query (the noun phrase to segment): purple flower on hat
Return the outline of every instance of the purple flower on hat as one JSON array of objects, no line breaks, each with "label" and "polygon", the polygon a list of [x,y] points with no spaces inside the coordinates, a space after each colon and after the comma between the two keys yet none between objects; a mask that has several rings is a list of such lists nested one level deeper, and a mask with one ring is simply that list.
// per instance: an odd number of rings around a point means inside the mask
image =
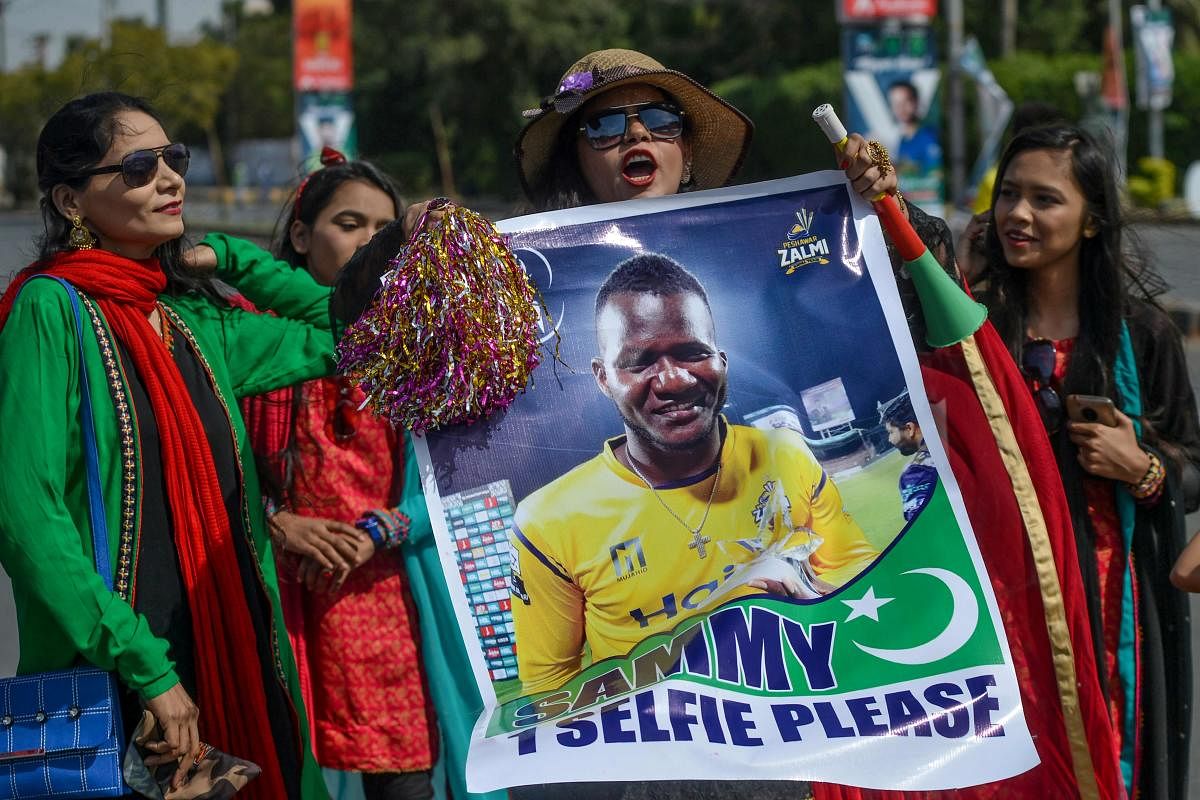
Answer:
[{"label": "purple flower on hat", "polygon": [[592,71],[581,71],[566,76],[558,87],[557,94],[563,94],[569,92],[583,93],[591,89],[594,84],[594,77]]}]

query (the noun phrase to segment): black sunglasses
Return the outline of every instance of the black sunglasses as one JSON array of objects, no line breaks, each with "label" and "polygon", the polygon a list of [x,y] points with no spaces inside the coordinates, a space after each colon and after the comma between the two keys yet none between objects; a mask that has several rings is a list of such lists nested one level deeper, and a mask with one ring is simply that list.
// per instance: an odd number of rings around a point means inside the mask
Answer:
[{"label": "black sunglasses", "polygon": [[1044,425],[1048,433],[1054,434],[1060,428],[1063,417],[1063,404],[1061,396],[1051,385],[1056,365],[1056,350],[1052,341],[1047,339],[1035,339],[1026,343],[1022,351],[1021,366],[1022,370],[1032,383],[1032,392]]},{"label": "black sunglasses", "polygon": [[129,188],[137,188],[147,185],[157,174],[159,157],[180,177],[186,176],[190,161],[190,152],[187,146],[181,143],[172,143],[160,147],[137,150],[124,156],[119,164],[94,168],[80,173],[80,177],[85,177],[120,172],[125,183]]},{"label": "black sunglasses", "polygon": [[682,136],[684,112],[671,103],[655,101],[605,109],[589,115],[579,129],[594,150],[610,149],[620,143],[626,135],[629,118],[636,117],[654,138],[669,140]]}]

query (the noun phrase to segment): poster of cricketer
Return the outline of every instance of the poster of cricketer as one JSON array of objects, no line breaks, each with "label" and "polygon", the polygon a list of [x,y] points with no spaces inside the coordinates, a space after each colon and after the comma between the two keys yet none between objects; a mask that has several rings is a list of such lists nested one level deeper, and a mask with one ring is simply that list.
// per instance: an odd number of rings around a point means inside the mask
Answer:
[{"label": "poster of cricketer", "polygon": [[439,430],[416,440],[427,499],[451,593],[485,706],[474,733],[467,771],[473,792],[524,784],[596,780],[795,779],[909,790],[963,787],[1017,775],[1037,763],[994,597],[937,431],[877,221],[837,171],[780,181],[531,216],[500,223],[545,300],[544,359],[530,388],[507,411],[477,425]]},{"label": "poster of cricketer", "polygon": [[871,138],[881,141],[890,151],[892,160],[903,182],[905,195],[930,214],[941,215],[944,190],[943,154],[940,135],[941,119],[940,80],[941,72],[935,50],[936,39],[929,24],[901,25],[894,19],[887,24],[844,26],[842,36],[846,121],[850,130],[863,131]]}]

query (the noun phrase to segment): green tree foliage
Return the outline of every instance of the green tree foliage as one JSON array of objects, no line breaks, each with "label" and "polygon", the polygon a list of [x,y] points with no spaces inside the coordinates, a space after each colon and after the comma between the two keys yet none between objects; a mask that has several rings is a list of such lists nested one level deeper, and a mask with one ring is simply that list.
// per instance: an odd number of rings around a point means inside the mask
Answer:
[{"label": "green tree foliage", "polygon": [[626,19],[620,8],[610,3],[581,4],[550,0],[460,0],[456,2],[415,1],[402,4],[380,0],[363,0],[355,5],[356,102],[361,150],[389,169],[409,192],[427,193],[440,183],[431,114],[441,114],[458,188],[466,193],[514,192],[511,147],[521,123],[520,111],[535,104],[572,60],[590,50],[622,42]]},{"label": "green tree foliage", "polygon": [[1094,53],[1063,53],[1051,56],[1040,53],[1022,51],[1008,58],[991,61],[989,65],[998,82],[1017,106],[1030,100],[1050,104],[1061,110],[1066,118],[1074,120],[1081,118],[1084,110],[1074,84],[1074,75],[1080,71],[1099,72],[1102,66],[1098,47]]},{"label": "green tree foliage", "polygon": [[273,14],[242,17],[235,8],[230,10],[234,24],[229,27],[210,31],[209,35],[231,48],[237,56],[236,67],[220,100],[221,107],[218,122],[223,138],[230,142],[246,139],[287,138],[294,133],[294,92],[292,88],[292,31],[290,15]]},{"label": "green tree foliage", "polygon": [[[843,98],[840,61],[841,30],[830,2],[820,8],[787,0],[598,0],[354,0],[355,95],[360,151],[396,176],[410,196],[437,194],[446,176],[460,195],[515,200],[519,194],[511,148],[523,121],[520,113],[551,92],[565,69],[582,54],[605,47],[629,47],[646,52],[725,96],[757,122],[755,140],[740,179],[755,180],[829,167],[833,160],[807,117],[813,105]],[[128,21],[115,26],[111,48],[94,41],[77,41],[61,67],[48,72],[30,68],[0,76],[0,143],[10,152],[10,167],[27,187],[32,168],[32,142],[45,116],[69,97],[102,87],[147,95],[163,113],[174,136],[218,142],[294,135],[290,0],[273,0],[276,14],[243,18],[238,1],[227,5],[223,24],[193,46],[169,47],[158,30]],[[1073,81],[1075,71],[1099,69],[1101,37],[1107,18],[1104,8],[1088,0],[1018,0],[1017,55],[999,61],[1000,4],[971,0],[965,4],[967,32],[980,38],[997,78],[1017,103],[1030,99],[1054,103],[1072,118],[1081,112]],[[1176,101],[1166,115],[1167,150],[1181,165],[1200,154],[1189,132],[1200,100],[1200,57],[1177,49]],[[1200,0],[1172,0],[1182,43],[1200,44]],[[1131,157],[1145,153],[1143,116],[1134,112],[1130,133]],[[973,92],[967,83],[968,133],[974,138]],[[938,41],[945,44],[944,18],[934,20]]]},{"label": "green tree foliage", "polygon": [[738,178],[743,181],[762,180],[835,167],[833,153],[811,120],[811,111],[822,103],[831,102],[840,105],[843,91],[841,61],[834,59],[812,66],[798,68],[769,77],[742,76],[731,78],[713,85],[715,92],[732,103],[757,122],[754,141]]},{"label": "green tree foliage", "polygon": [[43,123],[61,104],[61,99],[68,99],[75,94],[75,83],[59,72],[49,72],[36,66],[27,66],[15,71],[0,74],[0,146],[7,155],[7,165],[3,183],[19,205],[28,205],[36,195],[36,172],[35,143]]},{"label": "green tree foliage", "polygon": [[115,90],[147,98],[161,115],[172,134],[208,130],[214,125],[220,104],[220,98],[236,66],[238,56],[232,49],[208,39],[184,46],[169,46],[161,29],[134,21],[116,22],[111,29],[111,43],[107,48],[96,40],[89,40],[68,54],[56,71],[78,80],[77,94],[103,90]]},{"label": "green tree foliage", "polygon": [[[1084,50],[1099,50],[1102,32],[1107,21],[1105,4],[1094,0],[1018,0],[1016,43],[1018,50],[1045,53],[1067,53]],[[994,0],[967,0],[964,4],[964,26],[968,34],[977,36],[987,53],[1000,53],[1002,29],[1001,3]]]},{"label": "green tree foliage", "polygon": [[169,46],[160,30],[137,22],[119,22],[113,25],[109,47],[96,40],[78,40],[59,66],[51,71],[32,65],[0,76],[0,144],[10,156],[6,184],[21,203],[35,196],[35,146],[38,133],[48,116],[73,97],[100,90],[114,90],[148,98],[163,118],[169,134],[181,138],[212,130],[218,112],[220,96],[236,64],[236,54],[229,48],[206,39],[187,46]]}]

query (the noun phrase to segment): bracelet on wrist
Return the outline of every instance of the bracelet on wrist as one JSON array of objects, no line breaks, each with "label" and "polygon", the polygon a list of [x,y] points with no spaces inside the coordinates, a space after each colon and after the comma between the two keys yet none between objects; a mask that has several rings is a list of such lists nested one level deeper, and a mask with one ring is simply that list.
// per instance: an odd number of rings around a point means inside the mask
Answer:
[{"label": "bracelet on wrist", "polygon": [[1161,459],[1154,453],[1146,451],[1149,459],[1149,465],[1145,473],[1137,483],[1126,483],[1127,487],[1135,499],[1142,500],[1150,498],[1159,492],[1164,482],[1165,476],[1165,470]]},{"label": "bracelet on wrist", "polygon": [[355,526],[369,535],[374,545],[377,550],[384,546],[383,534],[380,530],[379,522],[373,515],[369,514],[356,521]]},{"label": "bracelet on wrist", "polygon": [[377,509],[367,512],[354,525],[369,534],[377,549],[391,549],[397,547],[407,539],[411,523],[407,515],[402,513],[397,509]]}]

